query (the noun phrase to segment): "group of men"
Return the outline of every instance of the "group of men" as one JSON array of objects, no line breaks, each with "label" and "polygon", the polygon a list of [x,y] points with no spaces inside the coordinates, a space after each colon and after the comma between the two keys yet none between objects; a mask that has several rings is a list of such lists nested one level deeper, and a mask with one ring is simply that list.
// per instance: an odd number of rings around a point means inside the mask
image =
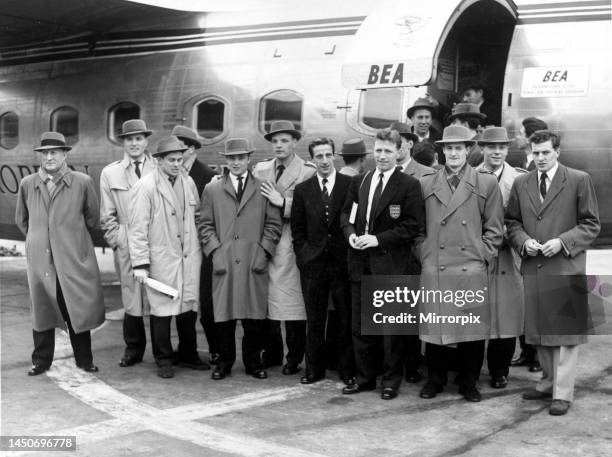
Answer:
[{"label": "group of men", "polygon": [[[104,309],[97,264],[89,231],[101,223],[108,245],[113,249],[125,313],[123,324],[125,351],[118,365],[128,368],[142,361],[146,345],[143,316],[150,315],[151,343],[160,378],[174,377],[174,364],[203,371],[213,365],[212,379],[221,380],[230,374],[236,358],[235,333],[238,319],[243,327],[242,356],[246,373],[258,379],[267,379],[266,367],[283,364],[283,347],[288,347],[282,374],[297,374],[305,357],[306,368],[299,382],[310,385],[326,377],[331,351],[346,395],[375,389],[377,377],[382,374],[382,399],[396,398],[402,378],[413,384],[421,381],[422,341],[425,345],[427,378],[419,396],[431,399],[444,389],[450,369],[458,371],[459,392],[470,402],[482,400],[477,386],[488,340],[487,358],[492,388],[505,388],[517,337],[525,333],[527,343],[535,344],[543,372],[535,390],[524,394],[525,399],[553,398],[550,414],[565,414],[572,400],[578,347],[585,334],[554,334],[556,328],[543,328],[542,318],[564,294],[573,291],[574,305],[587,299],[576,292],[576,279],[585,274],[585,251],[599,233],[598,207],[589,175],[559,164],[560,138],[549,130],[536,130],[527,141],[535,171],[515,169],[505,161],[510,140],[504,127],[489,127],[478,133],[484,119],[475,103],[458,103],[442,136],[430,126],[435,108],[429,99],[419,99],[407,112],[413,126],[398,122],[376,133],[373,149],[375,169],[364,171],[365,143],[360,139],[346,140],[339,152],[331,138],[316,138],[307,145],[311,160],[306,162],[295,153],[302,135],[290,121],[274,121],[264,139],[270,142],[273,158],[251,166],[252,147],[247,139],[233,138],[225,142],[226,172],[219,176],[197,159],[196,150],[203,145],[196,131],[179,125],[149,153],[146,140],[152,133],[140,119],[125,121],[119,136],[123,142],[124,158],[105,167],[100,177],[100,208],[91,177],[70,170],[65,162],[69,148],[61,134],[47,131],[36,149],[41,155],[41,171],[21,181],[15,220],[26,236],[29,284],[33,307],[34,347],[30,376],[45,372],[53,361],[53,328],[68,326],[77,365],[87,371],[97,371],[91,355],[90,330],[103,323]],[[465,330],[437,322],[421,323],[420,335],[368,335],[362,331],[362,280],[365,275],[420,275],[420,287],[431,290],[488,290],[479,312],[487,317],[485,324]],[[196,322],[199,313],[209,347],[210,361],[203,361],[197,353]],[[455,303],[439,302],[425,305],[441,315],[456,312]],[[439,162],[432,169],[414,160],[419,151]],[[175,317],[179,343],[175,351],[170,340],[171,317]],[[347,164],[337,172],[333,161],[340,154]],[[280,322],[285,321],[285,345]]]}]

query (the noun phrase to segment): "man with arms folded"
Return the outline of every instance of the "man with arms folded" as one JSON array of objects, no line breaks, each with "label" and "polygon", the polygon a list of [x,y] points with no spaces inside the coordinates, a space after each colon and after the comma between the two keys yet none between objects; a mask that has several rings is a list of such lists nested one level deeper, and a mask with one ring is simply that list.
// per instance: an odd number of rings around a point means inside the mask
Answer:
[{"label": "man with arms folded", "polygon": [[482,294],[484,299],[467,301],[459,307],[453,302],[448,302],[438,299],[422,303],[421,313],[435,313],[440,316],[467,316],[472,311],[480,317],[480,324],[461,325],[445,322],[421,322],[420,331],[421,339],[426,342],[426,357],[428,368],[428,380],[419,395],[423,398],[432,398],[442,391],[447,381],[447,375],[453,347],[457,347],[456,354],[459,370],[459,391],[467,401],[477,402],[482,399],[476,385],[484,357],[484,342],[489,333],[489,310],[487,266],[493,264],[503,237],[503,209],[501,193],[494,175],[484,171],[478,172],[467,163],[468,148],[473,144],[472,134],[467,128],[460,126],[450,126],[444,129],[443,139],[438,142],[443,145],[447,164],[434,174],[423,176],[421,183],[427,218],[426,236],[421,236],[416,245],[422,265],[421,285],[425,291],[451,291],[458,294]]},{"label": "man with arms folded", "polygon": [[[586,250],[599,234],[600,225],[597,201],[591,178],[587,173],[567,167],[559,163],[560,139],[555,133],[545,130],[534,132],[530,138],[531,148],[537,169],[514,180],[506,214],[506,224],[510,241],[523,257],[522,270],[525,295],[525,329],[526,343],[535,344],[542,369],[542,377],[533,390],[523,394],[523,398],[529,400],[553,399],[549,411],[551,415],[565,415],[573,399],[579,345],[586,342],[586,323],[588,309],[586,287]],[[567,307],[573,317],[568,319]]]},{"label": "man with arms folded", "polygon": [[[338,370],[341,379],[348,384],[354,377],[354,367],[350,323],[350,292],[347,274],[347,254],[348,244],[343,234],[340,224],[340,213],[351,181],[350,177],[337,173],[334,167],[334,141],[327,138],[318,138],[309,143],[309,151],[313,162],[317,169],[316,175],[296,186],[294,194],[291,221],[294,248],[298,267],[300,271],[307,316],[306,373],[299,381],[303,384],[310,384],[324,378],[326,367],[326,349],[338,353]],[[333,301],[338,325],[334,329],[338,334],[332,339],[337,347],[325,347],[326,326],[329,330],[328,307],[330,292]]]},{"label": "man with arms folded", "polygon": [[236,357],[235,337],[236,321],[240,318],[244,331],[242,346],[243,362],[247,373],[258,379],[267,379],[263,357],[265,343],[268,300],[268,273],[269,261],[273,256],[281,235],[281,224],[280,211],[263,196],[261,191],[262,183],[247,170],[252,151],[246,139],[237,138],[227,140],[224,154],[230,172],[207,185],[202,196],[201,221],[199,227],[204,253],[213,259],[213,300],[215,323],[219,354],[218,362],[212,374],[212,379],[220,380],[230,373]]},{"label": "man with arms folded", "polygon": [[424,229],[424,215],[423,200],[418,180],[403,173],[396,165],[402,138],[395,130],[379,130],[376,134],[374,146],[376,169],[353,178],[344,205],[341,218],[342,227],[350,245],[348,257],[348,270],[351,289],[352,330],[356,369],[356,382],[343,388],[343,394],[353,394],[376,388],[377,360],[376,344],[382,339],[384,343],[384,368],[381,399],[389,400],[395,398],[402,378],[404,357],[403,349],[404,335],[371,336],[361,334],[361,283],[363,275],[419,275],[420,266],[412,253],[413,241]]},{"label": "man with arms folded", "polygon": [[132,198],[130,222],[128,233],[130,255],[136,279],[142,283],[146,283],[148,276],[177,290],[178,294],[174,299],[150,287],[146,289],[150,307],[150,321],[153,352],[158,368],[158,377],[173,378],[173,351],[170,338],[170,327],[172,316],[176,316],[176,325],[179,338],[178,355],[180,360],[198,362],[202,364],[197,353],[197,345],[195,325],[199,303],[199,276],[202,257],[196,227],[199,216],[199,199],[194,181],[182,171],[183,153],[187,147],[176,137],[170,136],[159,141],[154,156],[158,162],[157,168],[139,181],[135,186]]}]

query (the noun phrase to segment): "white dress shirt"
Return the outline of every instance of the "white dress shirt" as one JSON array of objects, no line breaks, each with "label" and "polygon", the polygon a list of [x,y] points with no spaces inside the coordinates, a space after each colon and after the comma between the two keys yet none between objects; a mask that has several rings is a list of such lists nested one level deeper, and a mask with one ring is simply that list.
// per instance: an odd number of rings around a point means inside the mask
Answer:
[{"label": "white dress shirt", "polygon": [[[229,173],[233,188],[234,188],[236,195],[238,195],[238,177],[231,173]],[[243,191],[244,191],[248,174],[248,171],[241,175],[243,179],[242,182],[243,187]]]},{"label": "white dress shirt", "polygon": [[[368,199],[366,217],[366,227],[369,227],[369,220],[371,209],[372,202],[375,190],[378,185],[379,181],[379,176],[381,172],[377,169],[375,169],[372,174],[369,192]],[[381,194],[382,195],[391,175],[395,172],[396,168],[392,167],[390,170],[383,172],[383,186]]]},{"label": "white dress shirt", "polygon": [[[328,194],[329,195],[331,195],[335,182],[336,172],[334,169],[331,174],[326,177],[327,181],[326,186]],[[322,193],[323,189],[323,180],[324,178],[317,173],[317,177],[321,191]]]},{"label": "white dress shirt", "polygon": [[[546,189],[547,193],[558,168],[558,161],[550,170],[546,172],[547,176],[545,181],[546,185]],[[540,185],[542,172],[539,170],[537,171],[538,177],[538,192],[540,196],[540,199],[541,203],[544,199],[539,191],[539,187]]]}]

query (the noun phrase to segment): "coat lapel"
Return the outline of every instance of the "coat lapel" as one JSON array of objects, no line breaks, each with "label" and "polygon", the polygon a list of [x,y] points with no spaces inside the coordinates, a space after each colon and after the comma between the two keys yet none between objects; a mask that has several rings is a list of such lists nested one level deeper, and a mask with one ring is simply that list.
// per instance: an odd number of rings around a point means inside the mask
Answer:
[{"label": "coat lapel", "polygon": [[[253,196],[257,190],[255,184],[254,177],[249,173],[246,180],[245,186],[243,190],[243,194],[238,208],[239,213],[246,204]],[[231,181],[228,176],[227,182],[228,181],[231,188],[232,192],[234,191]]]},{"label": "coat lapel", "polygon": [[158,170],[157,180],[158,186],[159,191],[163,198],[168,201],[175,210],[176,211],[178,206],[175,194],[170,184],[170,181],[164,176],[162,172]]},{"label": "coat lapel", "polygon": [[437,173],[432,184],[432,192],[445,207],[449,205],[452,195],[451,191],[448,184],[446,180],[444,169],[440,169]]},{"label": "coat lapel", "polygon": [[[277,190],[282,194],[289,188],[291,187],[294,182],[298,179],[304,162],[301,158],[296,155],[280,177],[276,185]],[[274,174],[276,172],[277,163],[275,159],[274,168]]]},{"label": "coat lapel", "polygon": [[539,190],[538,185],[538,178],[537,171],[533,170],[530,174],[526,182],[527,189],[526,190],[534,212],[536,214],[538,214],[541,206]]},{"label": "coat lapel", "polygon": [[[330,196],[329,219],[329,224],[333,221],[336,215],[341,208],[344,202],[344,199],[346,195],[341,193],[339,189],[339,174],[337,173],[334,187]],[[318,179],[316,183],[318,189]],[[322,207],[322,199],[321,201],[321,209]],[[321,195],[319,191],[319,196]],[[316,174],[315,177],[316,180]]]},{"label": "coat lapel", "polygon": [[[236,193],[231,180],[230,175],[228,172],[223,178],[223,188],[226,193],[237,203],[238,203]],[[247,186],[248,184],[248,180],[247,180]]]},{"label": "coat lapel", "polygon": [[371,172],[366,172],[366,174],[361,180],[359,191],[358,215],[357,217],[358,221],[361,221],[361,227],[364,228],[366,227],[368,199],[371,184],[373,172],[369,171]]},{"label": "coat lapel", "polygon": [[[447,207],[442,217],[443,219],[447,218],[462,205],[465,201],[469,199],[472,194],[473,189],[476,187],[476,171],[468,165],[466,165],[465,173],[457,188],[451,197]],[[442,179],[446,180],[444,174]]]},{"label": "coat lapel", "polygon": [[559,164],[557,171],[552,181],[549,189],[543,202],[541,206],[538,214],[541,214],[551,203],[563,189],[565,185],[567,178],[566,168]]},{"label": "coat lapel", "polygon": [[37,178],[36,187],[41,194],[45,207],[48,213],[50,198],[49,193],[45,183],[42,180],[38,175]]},{"label": "coat lapel", "polygon": [[391,175],[382,193],[374,215],[373,220],[374,222],[377,218],[387,206],[395,194],[397,190],[399,184],[400,176],[402,172],[401,169],[396,169]]}]

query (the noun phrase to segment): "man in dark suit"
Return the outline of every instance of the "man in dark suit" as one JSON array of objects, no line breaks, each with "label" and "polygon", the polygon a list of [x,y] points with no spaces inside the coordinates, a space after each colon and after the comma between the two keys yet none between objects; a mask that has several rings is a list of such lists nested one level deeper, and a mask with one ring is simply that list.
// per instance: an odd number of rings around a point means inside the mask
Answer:
[{"label": "man in dark suit", "polygon": [[[212,179],[216,174],[212,169],[200,161],[197,157],[197,150],[201,148],[202,144],[201,139],[194,129],[179,125],[174,127],[171,134],[176,136],[188,147],[183,156],[183,166],[196,185],[198,196],[201,198],[204,188]],[[212,260],[206,256],[203,258],[200,275],[200,306],[201,314],[200,321],[204,331],[209,347],[209,351],[211,363],[216,363],[218,358],[219,350],[215,333],[215,326],[213,310],[212,289]]]},{"label": "man in dark suit", "polygon": [[502,109],[496,104],[492,102],[489,98],[484,84],[478,82],[466,84],[461,92],[461,98],[464,103],[473,103],[478,106],[480,113],[483,113],[487,117],[484,126],[500,126],[501,122],[500,114]]},{"label": "man in dark suit", "polygon": [[[357,376],[354,384],[346,386],[343,390],[343,394],[352,394],[376,388],[376,360],[374,348],[380,337],[361,334],[361,281],[363,275],[414,275],[420,273],[420,265],[411,252],[414,238],[424,230],[424,206],[419,181],[397,169],[397,160],[401,143],[401,136],[395,130],[379,130],[375,136],[374,151],[376,169],[353,178],[341,217],[341,224],[350,245],[348,257],[348,272],[351,285],[352,331]],[[395,399],[401,381],[403,368],[403,336],[385,334],[382,338],[384,343],[384,366],[382,399]]]},{"label": "man in dark suit", "polygon": [[597,201],[591,178],[587,173],[564,166],[558,162],[560,151],[559,137],[550,131],[542,130],[534,133],[530,138],[531,147],[537,170],[518,177],[513,183],[505,219],[510,241],[523,257],[521,272],[523,276],[525,299],[525,333],[527,342],[536,346],[542,369],[542,377],[533,390],[522,394],[525,400],[539,400],[552,399],[550,415],[566,415],[573,398],[579,345],[585,343],[588,308],[586,286],[586,251],[599,234],[600,226]]},{"label": "man in dark suit", "polygon": [[335,146],[333,140],[326,138],[317,138],[310,143],[308,148],[318,173],[295,187],[291,217],[291,227],[297,266],[300,270],[300,277],[305,302],[307,319],[306,360],[306,374],[299,380],[303,384],[310,384],[325,378],[326,361],[325,335],[330,293],[334,304],[336,316],[339,324],[335,330],[339,333],[335,339],[338,346],[338,369],[341,379],[347,383],[351,381],[354,375],[354,367],[350,326],[350,292],[347,275],[347,255],[348,245],[340,225],[340,213],[351,181],[350,177],[337,173],[334,166]]}]

